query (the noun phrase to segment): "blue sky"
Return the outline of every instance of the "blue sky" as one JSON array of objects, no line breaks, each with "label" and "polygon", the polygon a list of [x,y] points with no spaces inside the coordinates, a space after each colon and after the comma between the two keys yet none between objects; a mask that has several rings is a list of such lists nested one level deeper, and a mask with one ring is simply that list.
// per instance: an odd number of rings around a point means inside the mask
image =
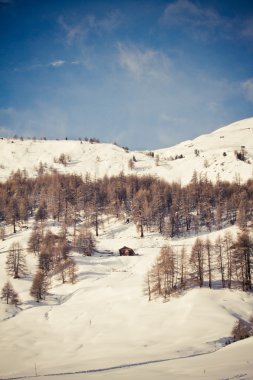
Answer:
[{"label": "blue sky", "polygon": [[253,115],[253,4],[251,0],[176,0],[172,1],[152,0],[121,1],[41,0],[0,0],[0,135],[5,136],[22,136],[56,138],[96,137],[105,142],[115,142],[133,149],[152,149],[169,146],[211,131],[221,126]]}]

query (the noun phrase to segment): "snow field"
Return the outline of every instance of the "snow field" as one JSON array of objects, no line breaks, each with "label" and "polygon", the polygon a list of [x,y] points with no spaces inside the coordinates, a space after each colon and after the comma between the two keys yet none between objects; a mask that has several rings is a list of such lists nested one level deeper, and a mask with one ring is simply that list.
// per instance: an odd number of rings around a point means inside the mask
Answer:
[{"label": "snow field", "polygon": [[[99,253],[91,257],[74,256],[79,266],[79,281],[73,285],[67,284],[61,285],[55,281],[45,302],[38,304],[32,300],[29,294],[31,279],[10,280],[24,303],[20,306],[23,310],[14,317],[0,322],[1,339],[0,344],[0,359],[1,377],[34,375],[34,364],[40,374],[70,372],[112,367],[124,364],[185,357],[214,351],[223,347],[225,341],[229,336],[235,320],[240,317],[247,320],[253,312],[253,296],[239,291],[201,289],[196,288],[172,298],[166,304],[159,300],[149,302],[142,292],[144,275],[158,254],[161,246],[168,241],[157,234],[148,234],[142,239],[138,238],[134,226],[111,220],[97,241],[98,252],[111,251],[115,254],[110,256]],[[130,245],[139,255],[132,257],[117,257],[117,251],[123,244]],[[15,237],[25,246],[31,230],[17,233]],[[189,247],[195,239],[191,238],[173,241],[172,244]],[[5,281],[4,266],[6,254],[0,253],[1,283]],[[36,264],[36,257],[27,253],[27,261],[32,272]],[[159,364],[159,371],[167,373],[168,365],[171,369],[171,362]],[[0,246],[2,252],[14,238],[10,235]],[[134,369],[127,369],[125,373],[130,375]],[[4,308],[1,304],[1,316],[3,320]],[[211,239],[216,237],[217,232],[213,232]],[[158,364],[152,364],[152,368],[158,368]],[[136,375],[142,370],[136,367]],[[97,378],[95,374],[88,375]]]},{"label": "snow field", "polygon": [[[99,178],[105,175],[111,176],[121,174],[154,175],[169,181],[180,182],[183,186],[191,180],[194,170],[214,181],[216,181],[218,173],[221,180],[234,181],[239,175],[242,182],[252,177],[253,169],[253,117],[229,125],[206,135],[201,136],[191,141],[186,141],[169,148],[154,150],[154,156],[159,156],[159,166],[155,165],[155,159],[147,155],[148,152],[136,151],[127,152],[120,147],[111,144],[82,142],[78,141],[22,140],[4,139],[0,141],[0,150],[1,154],[0,167],[0,181],[6,180],[13,171],[26,169],[29,175],[36,175],[40,163],[48,165],[46,170],[55,169],[62,173],[74,173],[81,175],[90,174],[92,178]],[[247,160],[244,162],[236,159],[234,151],[240,151],[241,147],[245,147]],[[62,154],[69,156],[71,161],[65,166],[54,161]],[[136,160],[133,170],[129,169],[128,162],[135,156]],[[170,160],[177,155],[184,155],[183,159]],[[195,155],[195,150],[199,150],[199,156]]]}]

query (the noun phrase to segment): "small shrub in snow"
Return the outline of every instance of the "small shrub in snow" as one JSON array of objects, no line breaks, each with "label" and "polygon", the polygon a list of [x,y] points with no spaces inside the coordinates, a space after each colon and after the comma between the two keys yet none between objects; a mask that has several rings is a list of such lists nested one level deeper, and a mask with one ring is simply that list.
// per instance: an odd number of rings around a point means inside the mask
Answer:
[{"label": "small shrub in snow", "polygon": [[6,282],[3,288],[2,287],[1,298],[8,304],[12,304],[16,305],[20,303],[20,301],[18,295],[18,294],[14,289],[10,282]]},{"label": "small shrub in snow", "polygon": [[242,146],[240,151],[235,150],[234,153],[237,159],[242,161],[245,162],[246,160],[246,153],[247,153],[244,146]]},{"label": "small shrub in snow", "polygon": [[134,162],[133,159],[129,159],[128,164],[128,168],[131,170],[133,170],[135,165],[134,166]]},{"label": "small shrub in snow", "polygon": [[250,325],[246,322],[243,320],[239,319],[234,325],[234,326],[231,333],[235,342],[236,341],[241,340],[249,337],[250,335]]},{"label": "small shrub in snow", "polygon": [[69,155],[62,153],[57,159],[55,156],[54,161],[55,163],[59,163],[65,166],[66,167],[68,162],[72,161],[71,160],[71,157]]},{"label": "small shrub in snow", "polygon": [[180,155],[176,155],[175,158],[175,160],[184,158],[184,157],[181,153]]},{"label": "small shrub in snow", "polygon": [[207,159],[205,159],[204,162],[204,167],[207,168],[209,167],[209,163]]}]

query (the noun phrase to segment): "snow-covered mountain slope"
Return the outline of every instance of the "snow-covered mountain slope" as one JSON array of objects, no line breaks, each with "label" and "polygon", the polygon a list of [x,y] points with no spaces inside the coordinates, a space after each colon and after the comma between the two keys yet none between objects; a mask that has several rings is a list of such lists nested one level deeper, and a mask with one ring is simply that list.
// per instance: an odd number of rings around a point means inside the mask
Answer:
[{"label": "snow-covered mountain slope", "polygon": [[[53,282],[46,300],[39,304],[33,301],[29,293],[31,282],[31,275],[24,279],[10,279],[23,302],[20,313],[12,317],[5,311],[7,306],[1,303],[0,342],[0,378],[31,375],[82,371],[124,366],[139,363],[160,361],[147,367],[123,368],[120,372],[90,373],[91,378],[115,378],[122,373],[124,378],[133,380],[151,378],[147,373],[150,368],[156,379],[161,380],[171,376],[178,379],[193,378],[202,378],[205,369],[213,373],[211,364],[216,360],[215,374],[222,378],[229,373],[236,375],[240,369],[253,377],[253,365],[251,360],[246,367],[239,365],[244,360],[249,360],[248,350],[252,350],[252,339],[244,346],[245,356],[231,368],[230,358],[241,354],[241,347],[233,348],[231,353],[224,346],[225,341],[231,336],[231,329],[238,318],[249,319],[253,310],[253,299],[252,294],[235,290],[209,289],[193,289],[165,303],[160,300],[149,301],[143,294],[143,282],[145,274],[152,264],[161,247],[167,241],[161,235],[149,233],[142,239],[137,238],[134,225],[111,220],[104,226],[104,230],[97,240],[97,247],[100,252],[113,252],[115,255],[99,255],[87,258],[74,253],[79,268],[78,281],[75,285]],[[13,240],[19,240],[25,248],[31,229],[7,237],[0,245],[0,287],[7,277],[4,269],[7,249]],[[132,257],[120,257],[117,253],[119,248],[125,244],[133,247],[139,255]],[[195,238],[191,237],[173,241],[172,245],[190,249]],[[28,253],[26,257],[30,272],[34,272],[37,258]],[[221,231],[208,234],[214,240]],[[228,228],[232,233],[236,233],[236,226]],[[68,376],[58,377],[62,379],[73,379]]]},{"label": "snow-covered mountain slope", "polygon": [[[194,170],[203,175],[207,175],[208,178],[215,181],[219,175],[220,179],[231,181],[238,179],[244,181],[252,177],[253,169],[253,118],[249,118],[229,125],[219,129],[209,134],[200,136],[193,140],[186,141],[171,148],[156,151],[160,156],[162,161],[171,155],[173,156],[182,154],[185,158],[173,161],[170,175],[174,180],[179,181],[183,184],[188,183]],[[245,150],[245,161],[238,160],[235,155],[235,151],[240,152],[242,149]]]},{"label": "snow-covered mountain slope", "polygon": [[[46,379],[75,380],[86,378],[99,379],[164,380],[169,378],[178,379],[253,379],[253,363],[252,356],[253,338],[224,347],[224,343],[230,339],[233,325],[240,318],[248,322],[253,313],[253,294],[237,290],[197,288],[173,297],[166,303],[159,299],[149,302],[143,291],[144,279],[163,245],[168,243],[180,251],[183,245],[189,253],[195,240],[194,236],[169,240],[157,233],[145,232],[145,238],[139,238],[134,224],[106,218],[96,242],[97,254],[91,257],[84,257],[75,252],[71,252],[78,266],[78,281],[73,285],[67,283],[62,284],[54,278],[45,301],[36,304],[30,294],[32,279],[38,264],[38,257],[28,253],[26,247],[32,229],[33,219],[27,222],[28,229],[19,229],[15,235],[7,225],[5,240],[0,240],[0,290],[8,278],[23,302],[18,309],[0,302],[0,379],[49,374],[72,373],[67,375],[49,376]],[[144,152],[125,152],[122,148],[108,144],[93,144],[77,141],[62,141],[0,140],[0,180],[4,181],[13,170],[26,169],[29,175],[36,175],[40,162],[65,173],[90,174],[95,177],[118,174],[122,171],[126,174],[153,174],[170,181],[179,181],[183,184],[190,181],[194,169],[214,180],[219,173],[221,178],[231,180],[240,177],[242,181],[252,176],[253,148],[253,118],[235,123],[211,133],[166,149],[154,151],[154,156],[159,155],[159,162]],[[14,279],[7,276],[5,266],[8,250],[14,241],[19,241],[25,251],[29,274],[25,279]],[[239,230],[234,224],[225,230],[203,234],[204,240],[207,236],[213,241],[228,230],[235,236]],[[138,255],[131,257],[120,257],[117,250],[125,245],[132,247]],[[66,167],[55,162],[62,153],[71,158]],[[233,151],[244,151],[246,161],[237,160]],[[48,221],[48,226],[58,233],[60,228],[55,221]],[[134,155],[136,159],[134,170],[129,169],[128,162]],[[84,374],[73,374],[79,371],[92,371]],[[171,159],[182,154],[183,158]]]},{"label": "snow-covered mountain slope", "polygon": [[[135,174],[139,175],[152,174],[169,181],[175,181],[184,184],[189,182],[195,170],[213,181],[218,177],[231,181],[237,179],[244,181],[252,177],[253,165],[253,117],[232,124],[190,141],[186,141],[172,147],[153,151],[155,157],[159,155],[159,160],[148,155],[148,152],[134,151],[127,152],[123,149],[112,144],[103,144],[75,141],[16,140],[6,139],[0,140],[0,180],[4,181],[13,171],[26,169],[30,175],[36,175],[40,163],[45,164],[48,170],[56,169],[63,173],[75,173],[84,175],[89,172],[92,177],[98,177],[117,175],[122,171],[126,174]],[[70,158],[66,166],[56,162],[62,153]],[[235,150],[239,152],[245,149],[245,161],[238,160],[235,155]],[[134,168],[130,169],[128,163],[135,156]]]}]

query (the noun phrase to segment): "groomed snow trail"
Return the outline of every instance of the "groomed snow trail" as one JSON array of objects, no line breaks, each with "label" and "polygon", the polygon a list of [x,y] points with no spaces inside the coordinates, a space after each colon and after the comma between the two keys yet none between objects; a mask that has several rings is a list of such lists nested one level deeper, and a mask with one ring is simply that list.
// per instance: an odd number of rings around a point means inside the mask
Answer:
[{"label": "groomed snow trail", "polygon": [[72,371],[66,372],[62,372],[43,374],[31,375],[25,376],[5,377],[1,377],[0,380],[12,380],[25,379],[37,377],[61,376],[75,375],[82,374],[88,374],[101,372],[105,372],[126,368],[137,367],[154,364],[184,359],[200,356],[208,355],[213,353],[221,349],[223,347],[221,347],[205,352],[198,353],[185,356],[182,356],[173,358],[159,359],[141,362],[138,362],[118,365],[110,367],[93,369],[87,370]]}]

